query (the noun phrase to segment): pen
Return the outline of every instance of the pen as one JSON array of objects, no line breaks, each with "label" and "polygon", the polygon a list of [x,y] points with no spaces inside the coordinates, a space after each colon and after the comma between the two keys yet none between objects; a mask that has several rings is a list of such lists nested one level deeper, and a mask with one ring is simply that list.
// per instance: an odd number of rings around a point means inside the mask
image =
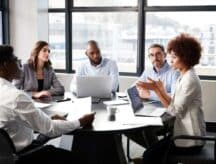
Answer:
[{"label": "pen", "polygon": [[[70,98],[65,98],[67,99],[56,100],[56,102],[60,102],[69,101],[72,99]],[[72,102],[73,102],[73,101],[72,100]]]}]

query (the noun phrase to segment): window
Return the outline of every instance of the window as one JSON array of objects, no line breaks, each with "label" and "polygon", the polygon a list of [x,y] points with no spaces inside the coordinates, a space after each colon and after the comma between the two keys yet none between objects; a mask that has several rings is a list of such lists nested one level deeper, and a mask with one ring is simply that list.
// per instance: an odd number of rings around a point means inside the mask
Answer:
[{"label": "window", "polygon": [[99,12],[77,12],[72,14],[72,40],[73,40],[72,44],[73,52],[72,50],[73,58],[73,64],[72,64],[74,71],[84,60],[88,60],[85,54],[86,42],[91,39],[98,41],[101,51],[102,56],[113,59],[113,60],[117,61],[118,67],[120,72],[136,73],[137,59],[137,18],[137,12],[102,12],[104,13]]},{"label": "window", "polygon": [[[196,71],[199,75],[204,76],[216,76],[216,55],[215,51],[216,45],[216,37],[215,39],[216,31],[216,24],[212,20],[207,18],[213,17],[212,18],[216,16],[216,12],[198,11],[170,12],[166,12],[146,12],[145,37],[145,54],[147,54],[147,49],[151,43],[160,43],[166,47],[169,40],[182,32],[186,32],[197,38],[201,43],[203,50],[201,59],[199,64],[195,66]],[[147,56],[145,56],[145,67],[147,68],[151,66],[151,65]]]},{"label": "window", "polygon": [[51,55],[50,55],[53,66],[56,70],[66,72],[71,72],[75,71],[81,63],[87,59],[85,53],[86,45],[88,40],[96,40],[98,43],[103,57],[111,58],[116,61],[120,72],[133,74],[137,74],[138,62],[137,53],[138,45],[138,13],[137,0],[121,0],[117,1],[111,0],[106,0],[102,1],[94,0],[85,1],[81,0],[68,0],[64,1],[60,0],[49,0],[49,41],[51,49]]},{"label": "window", "polygon": [[216,24],[213,19],[216,15],[216,0],[162,0],[102,0],[53,0],[49,0],[49,41],[51,45],[51,58],[55,69],[65,72],[72,72],[76,70],[80,63],[86,60],[85,51],[87,41],[93,39],[98,41],[102,54],[102,56],[116,60],[119,68],[120,74],[135,75],[139,75],[143,72],[144,68],[149,68],[151,64],[147,56],[147,48],[153,43],[158,43],[162,44],[166,47],[169,40],[182,32],[186,32],[196,37],[201,43],[203,48],[202,57],[199,64],[195,68],[198,74],[202,77],[210,79],[216,78]]},{"label": "window", "polygon": [[49,16],[49,42],[51,50],[50,57],[54,68],[57,69],[65,69],[66,63],[65,43],[65,13],[50,13]]},{"label": "window", "polygon": [[102,0],[104,1],[100,0],[87,0],[89,1],[83,0],[74,0],[74,6],[84,6],[82,7],[86,6],[84,7],[97,6],[136,6],[137,4],[137,0]]},{"label": "window", "polygon": [[164,1],[158,0],[148,0],[147,4],[149,5],[147,6],[195,6],[200,5],[198,6],[211,5],[216,5],[216,1],[214,0],[162,0]]}]

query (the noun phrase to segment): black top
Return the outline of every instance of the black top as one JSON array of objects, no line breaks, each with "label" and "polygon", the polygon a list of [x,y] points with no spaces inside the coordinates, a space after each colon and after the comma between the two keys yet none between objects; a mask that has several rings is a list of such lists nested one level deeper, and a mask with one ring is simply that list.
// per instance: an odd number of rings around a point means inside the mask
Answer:
[{"label": "black top", "polygon": [[42,91],[43,90],[44,80],[45,79],[38,79],[38,91]]}]

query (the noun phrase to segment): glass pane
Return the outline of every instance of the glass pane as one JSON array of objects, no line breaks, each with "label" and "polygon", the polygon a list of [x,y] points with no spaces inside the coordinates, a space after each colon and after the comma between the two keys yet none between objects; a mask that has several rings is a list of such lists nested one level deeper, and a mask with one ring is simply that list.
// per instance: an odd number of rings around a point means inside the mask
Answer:
[{"label": "glass pane", "polygon": [[147,2],[148,6],[187,6],[185,5],[189,6],[202,5],[216,5],[216,1],[214,0],[148,0]]},{"label": "glass pane", "polygon": [[74,6],[77,6],[75,7],[80,6],[137,6],[137,0],[87,0],[89,1],[83,0],[74,0]]},{"label": "glass pane", "polygon": [[65,46],[65,14],[63,13],[49,13],[49,42],[51,50],[50,58],[55,69],[65,69],[65,53],[66,55]]},{"label": "glass pane", "polygon": [[3,44],[3,34],[2,21],[2,12],[0,10],[0,44]]},{"label": "glass pane", "polygon": [[111,58],[117,62],[118,66],[120,72],[127,72],[136,73],[137,63],[137,18],[138,16],[136,12],[124,12],[118,13],[105,12],[99,13],[100,12],[91,13],[93,12],[88,13],[86,12],[84,13],[73,13],[72,18],[73,18],[72,22],[73,32],[72,40],[73,56],[73,69],[77,70],[76,69],[83,61],[87,60],[85,53],[86,44],[88,40],[96,40],[100,47],[102,56],[104,57]]},{"label": "glass pane", "polygon": [[49,0],[49,8],[65,8],[65,0]]},{"label": "glass pane", "polygon": [[[200,61],[200,64],[195,67],[199,75],[203,75],[216,76],[216,23],[207,18],[213,18],[216,16],[216,12],[149,12],[146,16],[146,39],[145,41],[146,45],[145,50],[145,54],[147,54],[147,48],[153,43],[158,43],[162,44],[166,47],[169,40],[177,35],[182,32],[189,33],[199,39],[202,45],[203,49],[202,53],[202,57]],[[149,61],[147,55],[145,55],[146,59],[146,67],[152,66]]]}]

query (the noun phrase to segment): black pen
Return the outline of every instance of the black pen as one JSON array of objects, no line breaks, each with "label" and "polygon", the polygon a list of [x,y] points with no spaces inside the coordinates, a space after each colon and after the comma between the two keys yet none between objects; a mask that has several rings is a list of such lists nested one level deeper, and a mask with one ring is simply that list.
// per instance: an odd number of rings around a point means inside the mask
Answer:
[{"label": "black pen", "polygon": [[[72,99],[70,98],[65,98],[67,99],[56,100],[56,102],[60,102],[69,101]],[[73,102],[73,101],[72,100],[72,102]]]}]

